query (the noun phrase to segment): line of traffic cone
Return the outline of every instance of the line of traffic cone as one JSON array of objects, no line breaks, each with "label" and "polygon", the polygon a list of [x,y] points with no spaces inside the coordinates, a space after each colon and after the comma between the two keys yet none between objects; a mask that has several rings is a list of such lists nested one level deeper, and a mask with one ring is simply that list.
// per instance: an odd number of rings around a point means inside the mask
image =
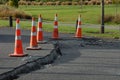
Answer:
[{"label": "line of traffic cone", "polygon": [[81,14],[78,18],[77,31],[76,29],[75,37],[78,38],[82,38],[82,33],[81,20]]},{"label": "line of traffic cone", "polygon": [[58,26],[58,21],[57,16],[59,15],[55,14],[54,24],[54,28],[52,36],[52,39],[59,39],[59,35]]},{"label": "line of traffic cone", "polygon": [[37,35],[36,37],[37,33],[36,28],[35,18],[33,16],[32,21],[31,33],[30,42],[30,46],[25,49],[28,50],[40,50],[41,48],[42,47],[38,46],[37,41]]},{"label": "line of traffic cone", "polygon": [[[43,37],[42,26],[42,19],[41,14],[38,19],[38,27],[36,31],[36,29],[35,18],[32,18],[32,22],[31,33],[30,42],[30,46],[25,49],[30,50],[40,50],[41,48],[41,46],[38,46],[37,42],[38,43],[43,43],[46,41],[43,41]],[[22,57],[27,55],[28,54],[24,54],[23,51],[22,43],[21,36],[20,25],[19,24],[20,20],[18,18],[16,21],[16,29],[15,44],[14,53],[12,54],[10,54],[10,56],[15,57]],[[58,25],[57,14],[55,14],[54,24],[54,28],[52,36],[52,39],[59,39]],[[76,29],[75,37],[78,38],[82,38],[82,34],[81,19],[81,14],[78,18],[77,31]]]},{"label": "line of traffic cone", "polygon": [[16,21],[16,27],[15,40],[15,44],[14,53],[9,55],[9,56],[14,57],[20,57],[27,56],[27,54],[24,54],[22,45],[21,34],[20,25],[19,24],[20,20],[18,18]]},{"label": "line of traffic cone", "polygon": [[37,35],[37,43],[46,43],[46,42],[43,37],[42,24],[42,20],[41,13],[38,18],[38,22]]}]

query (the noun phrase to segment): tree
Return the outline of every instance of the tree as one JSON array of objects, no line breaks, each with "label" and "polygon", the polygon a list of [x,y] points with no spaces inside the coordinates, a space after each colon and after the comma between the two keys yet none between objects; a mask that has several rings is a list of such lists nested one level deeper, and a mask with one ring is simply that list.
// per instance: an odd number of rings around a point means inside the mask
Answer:
[{"label": "tree", "polygon": [[19,0],[9,0],[9,4],[10,6],[18,8],[19,5],[18,4]]}]

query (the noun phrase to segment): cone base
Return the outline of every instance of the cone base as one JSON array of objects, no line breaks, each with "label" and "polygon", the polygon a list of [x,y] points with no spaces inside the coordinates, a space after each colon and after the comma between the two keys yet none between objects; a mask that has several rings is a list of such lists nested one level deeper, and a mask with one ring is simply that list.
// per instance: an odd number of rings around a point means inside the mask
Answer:
[{"label": "cone base", "polygon": [[75,36],[75,38],[83,38],[81,37]]},{"label": "cone base", "polygon": [[20,54],[15,53],[8,55],[11,57],[21,57],[28,56],[28,54]]},{"label": "cone base", "polygon": [[26,50],[41,50],[43,48],[39,47],[27,47]]},{"label": "cone base", "polygon": [[83,38],[80,36],[73,36],[76,38]]},{"label": "cone base", "polygon": [[37,41],[38,44],[43,44],[47,43],[47,41]]}]

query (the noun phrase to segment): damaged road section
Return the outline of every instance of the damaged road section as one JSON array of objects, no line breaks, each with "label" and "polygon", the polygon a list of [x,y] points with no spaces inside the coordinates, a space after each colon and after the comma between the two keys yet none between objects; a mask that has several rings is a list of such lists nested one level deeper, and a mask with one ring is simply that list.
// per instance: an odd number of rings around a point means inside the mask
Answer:
[{"label": "damaged road section", "polygon": [[59,43],[58,42],[54,44],[54,49],[50,52],[51,53],[41,58],[33,59],[35,60],[27,61],[26,63],[19,66],[7,72],[0,74],[0,80],[13,80],[19,78],[21,75],[29,73],[36,70],[40,69],[46,65],[48,64],[52,64],[59,56],[62,56],[61,49],[60,51]]}]

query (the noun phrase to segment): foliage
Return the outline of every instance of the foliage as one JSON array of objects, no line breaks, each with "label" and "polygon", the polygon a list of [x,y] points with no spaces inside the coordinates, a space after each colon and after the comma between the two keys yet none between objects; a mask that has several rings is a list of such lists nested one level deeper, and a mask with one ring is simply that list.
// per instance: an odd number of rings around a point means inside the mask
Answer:
[{"label": "foliage", "polygon": [[[8,1],[10,2],[10,5],[14,6],[13,5],[16,5],[14,7],[18,7],[17,3],[18,3],[18,1],[19,1],[19,3],[24,3],[25,5],[29,4],[32,5],[33,4],[33,5],[39,5],[39,2],[45,3],[43,4],[42,5],[46,5],[49,2],[53,3],[53,4],[58,5],[58,3],[57,2],[60,2],[59,5],[64,5],[64,4],[67,5],[68,4],[68,5],[70,4],[70,5],[80,5],[82,1],[82,4],[85,4],[85,5],[100,5],[101,2],[101,0],[0,0],[0,4],[6,3]],[[116,4],[116,3],[120,3],[120,0],[104,0],[105,1],[105,4],[112,4],[112,3],[115,3]],[[69,1],[69,4],[68,4]],[[34,4],[34,3],[36,3]],[[12,2],[11,2],[12,1]],[[37,3],[38,2],[38,3]],[[41,4],[40,4],[41,5]]]},{"label": "foliage", "polygon": [[0,0],[0,4],[4,4],[9,0]]},{"label": "foliage", "polygon": [[[68,5],[64,6],[58,6],[60,5],[56,6],[39,6],[31,5],[27,6],[21,5],[23,6],[19,6],[19,8],[27,13],[31,14],[31,15],[36,17],[37,19],[38,15],[38,14],[42,14],[42,15],[44,19],[44,20],[51,21],[52,21],[55,13],[57,13],[59,18],[60,23],[61,22],[70,23],[70,22],[75,23],[76,20],[79,14],[81,14],[82,18],[83,24],[87,24],[85,23],[90,24],[88,23],[93,24],[100,24],[98,23],[98,19],[100,20],[102,20],[98,18],[101,18],[101,9],[100,5],[87,5],[82,7],[82,8],[78,5],[66,6]],[[116,15],[115,12],[116,11],[115,8],[117,8],[113,5],[105,5],[105,14],[109,15],[108,14],[115,16]],[[110,21],[106,21],[106,24],[116,24],[115,21],[112,20],[110,23]],[[118,15],[120,12],[120,7],[118,7]],[[119,20],[118,22],[120,22]]]},{"label": "foliage", "polygon": [[10,7],[6,6],[0,6],[0,18],[6,19],[7,18],[10,16],[12,16],[14,18],[19,18],[30,19],[31,17],[31,16],[27,14],[23,11]]},{"label": "foliage", "polygon": [[[86,2],[86,1],[97,2],[101,2],[101,0],[20,0],[23,1],[34,1],[41,2],[39,1],[46,2],[54,2],[59,1],[63,2],[70,1],[77,2],[81,1]],[[120,3],[120,0],[104,0],[105,2],[109,2],[107,1],[111,2],[112,1],[114,3]]]},{"label": "foliage", "polygon": [[18,8],[19,5],[18,4],[19,0],[9,0],[9,4],[10,6]]},{"label": "foliage", "polygon": [[116,4],[120,3],[120,0],[112,0],[112,2]]}]

